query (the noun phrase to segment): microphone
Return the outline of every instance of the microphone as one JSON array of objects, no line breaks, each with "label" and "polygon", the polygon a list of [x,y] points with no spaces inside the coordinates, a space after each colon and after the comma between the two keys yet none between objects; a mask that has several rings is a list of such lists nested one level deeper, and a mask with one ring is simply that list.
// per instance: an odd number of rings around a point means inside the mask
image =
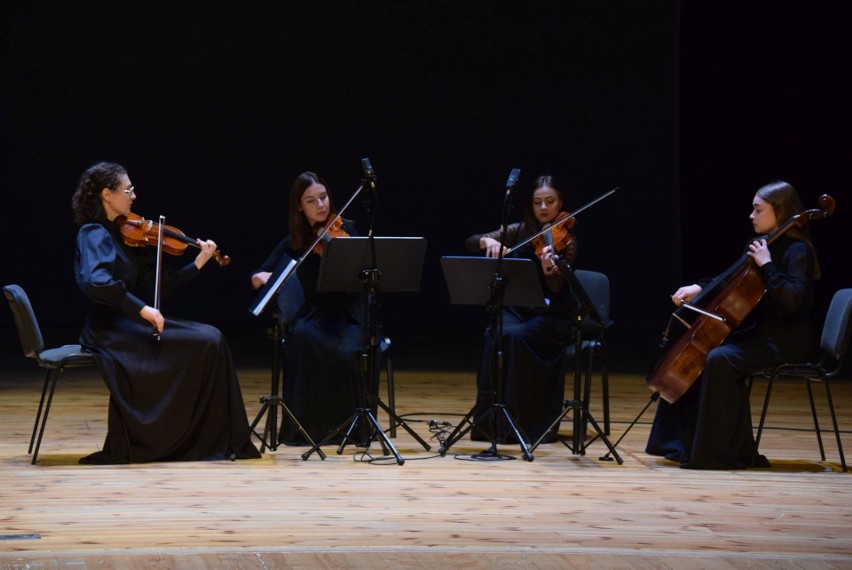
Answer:
[{"label": "microphone", "polygon": [[361,162],[363,171],[364,172],[365,180],[370,184],[371,188],[375,188],[376,176],[371,164],[369,158],[362,158]]},{"label": "microphone", "polygon": [[507,193],[510,193],[516,184],[520,175],[520,169],[515,168],[511,170],[510,174],[506,183],[506,187]]}]

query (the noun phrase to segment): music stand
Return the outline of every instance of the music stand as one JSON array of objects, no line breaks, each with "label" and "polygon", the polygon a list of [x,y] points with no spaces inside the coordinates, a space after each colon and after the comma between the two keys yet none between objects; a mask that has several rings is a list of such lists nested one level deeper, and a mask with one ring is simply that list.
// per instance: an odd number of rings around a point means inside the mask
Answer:
[{"label": "music stand", "polygon": [[[391,451],[400,466],[404,461],[378,422],[373,411],[374,405],[379,406],[387,413],[393,427],[401,426],[428,451],[432,447],[377,397],[378,385],[374,380],[376,372],[377,333],[380,327],[376,318],[380,279],[383,291],[398,292],[419,292],[423,262],[425,257],[426,239],[421,237],[349,237],[332,239],[325,247],[319,270],[317,290],[324,292],[361,292],[364,315],[362,327],[362,398],[354,414],[325,438],[302,455],[303,460],[338,435],[344,435],[336,453],[341,454],[356,427],[360,427],[366,447],[376,437],[380,439],[384,452]],[[378,260],[382,263],[380,270]]]},{"label": "music stand", "polygon": [[574,327],[575,343],[575,366],[573,399],[565,402],[565,408],[561,415],[545,430],[543,435],[532,446],[533,451],[541,443],[543,439],[557,427],[569,411],[573,411],[573,422],[572,445],[564,444],[576,455],[585,455],[585,421],[590,423],[607,446],[610,452],[620,465],[623,461],[603,431],[590,413],[586,401],[581,397],[582,379],[580,362],[582,351],[582,324],[586,316],[603,327],[603,320],[588,293],[579,281],[570,266],[565,260],[558,257],[553,257],[560,270],[561,275],[575,297],[579,306]]},{"label": "music stand", "polygon": [[[277,411],[280,407],[309,444],[316,444],[284,402],[279,393],[283,371],[281,361],[285,336],[282,332],[285,327],[295,316],[304,300],[304,294],[295,272],[298,262],[285,253],[276,266],[272,274],[248,308],[256,316],[260,315],[274,298],[272,314],[273,320],[272,330],[273,354],[271,373],[271,388],[270,395],[261,397],[259,401],[263,404],[251,425],[245,441],[237,450],[241,450],[246,445],[253,434],[261,439],[261,453],[267,447],[273,451],[277,450],[279,439]],[[255,431],[256,426],[267,412],[265,428],[262,436]],[[231,456],[232,461],[236,459],[236,451]],[[325,459],[325,454],[320,451],[320,458]]]},{"label": "music stand", "polygon": [[[526,438],[503,401],[502,350],[494,348],[502,346],[502,331],[493,324],[502,318],[503,305],[539,307],[546,306],[535,263],[531,259],[507,258],[500,260],[494,258],[446,256],[440,259],[450,294],[452,304],[488,305],[492,313],[492,341],[490,374],[490,392],[488,400],[479,397],[474,406],[459,423],[438,451],[443,456],[452,445],[486,418],[492,422],[492,450],[496,449],[498,436],[497,419],[502,416],[515,434],[526,460],[534,460],[526,442]],[[502,288],[502,301],[500,297],[498,288]],[[498,276],[498,267],[502,277]]]}]

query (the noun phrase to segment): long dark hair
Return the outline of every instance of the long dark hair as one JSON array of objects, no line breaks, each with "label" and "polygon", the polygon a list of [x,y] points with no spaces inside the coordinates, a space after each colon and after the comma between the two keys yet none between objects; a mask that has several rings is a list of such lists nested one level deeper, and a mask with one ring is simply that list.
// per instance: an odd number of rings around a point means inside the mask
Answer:
[{"label": "long dark hair", "polygon": [[[757,190],[756,195],[771,206],[780,227],[794,216],[804,212],[799,195],[792,185],[781,180],[768,183]],[[796,226],[789,229],[786,234],[805,242],[811,250],[813,259],[813,276],[814,280],[820,279],[821,273],[815,249],[812,243],[808,225]]]},{"label": "long dark hair", "polygon": [[106,219],[100,196],[103,188],[108,188],[114,191],[120,186],[120,177],[127,174],[126,168],[118,164],[109,162],[98,162],[87,169],[81,176],[76,190],[72,197],[72,205],[75,223],[80,225],[92,222],[100,222]]},{"label": "long dark hair", "polygon": [[[303,172],[295,180],[290,190],[288,208],[288,220],[291,239],[291,247],[297,251],[303,249],[313,242],[316,236],[314,229],[309,226],[307,219],[301,209],[301,198],[306,189],[314,184],[322,184],[328,191],[328,186],[322,177],[312,172]],[[333,218],[336,214],[330,192],[328,196],[329,206],[329,218]]]},{"label": "long dark hair", "polygon": [[560,199],[563,210],[565,206],[565,194],[563,190],[559,185],[555,177],[548,175],[542,175],[537,178],[533,186],[528,193],[524,205],[522,235],[531,235],[540,229],[539,225],[534,213],[533,199],[535,191],[544,187],[549,187],[556,191]]}]

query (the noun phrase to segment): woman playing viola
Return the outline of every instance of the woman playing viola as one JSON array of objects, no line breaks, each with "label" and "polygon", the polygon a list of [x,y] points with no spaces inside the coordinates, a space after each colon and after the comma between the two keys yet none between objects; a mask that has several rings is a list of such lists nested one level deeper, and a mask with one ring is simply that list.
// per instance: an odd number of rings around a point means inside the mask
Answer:
[{"label": "woman playing viola", "polygon": [[[314,442],[319,443],[351,416],[356,409],[362,393],[359,354],[362,347],[362,313],[358,293],[318,292],[317,285],[324,240],[311,250],[307,251],[325,227],[332,223],[331,234],[336,237],[355,236],[357,231],[353,223],[338,217],[325,183],[321,177],[311,172],[304,172],[297,177],[290,190],[288,219],[290,234],[280,241],[266,260],[251,276],[252,287],[257,290],[266,283],[283,258],[296,259],[304,258],[296,273],[303,297],[294,302],[292,295],[285,294],[286,283],[279,294],[278,302],[287,327],[286,342],[288,353],[284,378],[284,402]],[[308,443],[286,416],[280,429],[280,440],[288,445],[304,445]],[[295,302],[302,304],[297,307],[290,306]]]},{"label": "woman playing viola", "polygon": [[[673,405],[660,398],[646,450],[649,454],[662,456],[680,463],[681,468],[700,469],[732,469],[770,466],[765,457],[759,455],[752,466],[754,441],[747,381],[752,373],[786,362],[804,362],[816,347],[811,324],[811,311],[813,304],[812,282],[819,277],[819,268],[806,226],[789,231],[767,246],[766,236],[773,233],[793,216],[803,211],[798,194],[790,184],[779,180],[761,187],[753,197],[750,219],[757,237],[748,244],[746,253],[758,269],[767,291],[746,320],[722,344],[708,353],[703,373]],[[715,289],[701,292],[713,280],[705,279],[678,289],[671,297],[675,306],[687,303],[700,293],[711,297],[726,284],[720,281]]]},{"label": "woman playing viola", "polygon": [[[577,310],[576,300],[564,281],[553,259],[554,254],[560,256],[570,265],[574,264],[577,254],[576,237],[566,236],[564,228],[561,235],[570,239],[557,240],[553,246],[534,240],[512,252],[511,256],[533,259],[538,269],[539,283],[547,303],[546,307],[505,307],[503,314],[503,350],[504,356],[503,401],[511,411],[530,444],[545,435],[543,443],[555,440],[556,432],[544,435],[546,430],[561,413],[564,399],[563,360],[566,346],[571,343],[571,330]],[[523,221],[507,226],[504,254],[511,246],[521,243],[537,233],[545,226],[564,216],[564,194],[552,176],[540,176],[525,199]],[[480,368],[477,379],[478,399],[490,399],[493,388],[490,376],[493,343],[489,329],[485,335]],[[500,230],[474,235],[467,239],[466,246],[471,251],[483,251],[487,257],[497,257],[500,252]],[[513,437],[507,425],[498,425],[499,432],[494,438],[484,423],[479,423],[472,433],[473,439],[503,442],[511,442]]]},{"label": "woman playing viola", "polygon": [[[75,269],[77,282],[86,299],[87,319],[79,342],[94,355],[101,374],[110,391],[107,437],[102,450],[82,459],[80,463],[113,463],[205,460],[260,457],[258,450],[248,441],[249,425],[236,373],[226,341],[219,330],[211,326],[181,319],[166,318],[152,303],[157,265],[155,248],[130,246],[123,240],[117,218],[130,215],[136,195],[125,168],[117,164],[101,162],[84,171],[72,200],[75,220],[80,226],[77,237]],[[197,241],[200,251],[193,261],[179,269],[162,267],[162,293],[167,294],[196,275],[217,251],[214,241]],[[160,341],[152,337],[152,327],[160,333]]]}]

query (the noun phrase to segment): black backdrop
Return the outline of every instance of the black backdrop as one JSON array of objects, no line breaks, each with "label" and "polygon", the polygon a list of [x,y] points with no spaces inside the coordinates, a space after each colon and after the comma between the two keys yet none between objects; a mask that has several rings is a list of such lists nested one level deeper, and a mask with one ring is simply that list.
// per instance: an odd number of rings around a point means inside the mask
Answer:
[{"label": "black backdrop", "polygon": [[[359,187],[362,157],[370,158],[378,177],[377,235],[421,235],[429,240],[421,293],[383,294],[382,320],[388,330],[480,330],[485,318],[481,308],[451,306],[438,262],[441,255],[460,255],[467,235],[498,228],[508,171],[520,167],[523,189],[540,173],[556,174],[569,188],[571,210],[618,186],[618,192],[580,215],[575,228],[581,251],[577,266],[607,272],[612,280],[615,334],[657,333],[668,319],[669,295],[682,282],[716,274],[736,259],[751,231],[748,216],[754,189],[771,179],[786,178],[798,188],[809,208],[824,191],[835,195],[839,209],[833,218],[811,224],[826,276],[818,291],[821,314],[833,289],[852,284],[845,253],[850,206],[841,177],[851,151],[846,27],[852,10],[843,2],[532,1],[499,8],[488,2],[236,2],[202,3],[31,2],[14,0],[2,5],[2,160],[5,232],[11,239],[2,263],[2,283],[17,282],[30,292],[44,325],[77,326],[84,317],[73,277],[74,227],[69,202],[79,174],[95,160],[124,163],[139,194],[133,211],[151,218],[161,215],[192,237],[213,238],[234,261],[227,269],[211,267],[164,306],[165,312],[225,326],[253,326],[258,320],[248,313],[248,276],[285,232],[286,194],[297,173],[311,169],[325,175],[338,207]],[[366,230],[362,206],[357,199],[346,214]],[[0,325],[11,325],[11,314],[0,311]]]}]

